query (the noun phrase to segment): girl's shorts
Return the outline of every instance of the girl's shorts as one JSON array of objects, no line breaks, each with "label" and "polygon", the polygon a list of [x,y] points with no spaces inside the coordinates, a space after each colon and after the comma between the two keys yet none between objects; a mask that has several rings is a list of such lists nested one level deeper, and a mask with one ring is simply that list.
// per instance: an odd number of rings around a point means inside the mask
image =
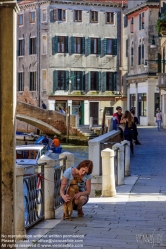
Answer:
[{"label": "girl's shorts", "polygon": [[[89,195],[86,196],[86,202],[82,205],[84,206],[89,200]],[[77,210],[77,206],[74,202],[73,209],[73,210]],[[61,203],[64,204],[65,202],[63,198],[61,197],[60,196],[61,200]]]}]

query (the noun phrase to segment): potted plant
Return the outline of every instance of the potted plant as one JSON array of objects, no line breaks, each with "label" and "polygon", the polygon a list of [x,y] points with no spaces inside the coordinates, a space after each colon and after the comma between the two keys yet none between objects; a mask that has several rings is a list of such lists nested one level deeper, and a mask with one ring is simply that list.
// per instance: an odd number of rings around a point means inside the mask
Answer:
[{"label": "potted plant", "polygon": [[162,30],[162,28],[164,25],[166,29],[166,14],[164,13],[157,21],[157,28],[158,34],[161,34]]}]

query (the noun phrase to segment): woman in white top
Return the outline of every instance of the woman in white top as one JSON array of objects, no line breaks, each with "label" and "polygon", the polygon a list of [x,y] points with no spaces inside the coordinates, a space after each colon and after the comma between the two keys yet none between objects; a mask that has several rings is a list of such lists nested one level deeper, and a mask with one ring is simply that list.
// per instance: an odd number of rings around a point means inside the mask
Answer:
[{"label": "woman in white top", "polygon": [[158,131],[160,131],[162,119],[162,115],[160,109],[158,109],[156,115],[156,119]]}]

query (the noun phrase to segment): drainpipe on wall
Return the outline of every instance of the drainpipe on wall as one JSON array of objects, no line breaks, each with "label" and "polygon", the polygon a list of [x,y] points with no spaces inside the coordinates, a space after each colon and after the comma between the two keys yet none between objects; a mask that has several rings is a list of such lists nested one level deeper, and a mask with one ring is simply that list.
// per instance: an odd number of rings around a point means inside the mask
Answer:
[{"label": "drainpipe on wall", "polygon": [[123,24],[124,26],[123,18],[123,14],[122,10],[123,6],[123,1],[122,3],[120,15],[120,20],[121,18],[120,23],[120,68],[121,66],[122,70],[120,70],[120,92],[122,96],[122,90],[123,92],[122,85],[122,78],[123,62],[123,41],[122,43],[123,39]]},{"label": "drainpipe on wall", "polygon": [[38,64],[37,69],[37,91],[38,97],[37,95],[38,99],[38,105],[40,108],[40,50],[41,52],[40,45],[41,45],[40,42],[41,44],[40,39],[41,39],[40,34],[41,33],[40,30],[40,5],[39,0],[38,1],[38,15],[37,30],[37,35],[38,37],[37,42],[38,40],[37,44],[38,42],[37,58],[38,63],[37,66]]}]

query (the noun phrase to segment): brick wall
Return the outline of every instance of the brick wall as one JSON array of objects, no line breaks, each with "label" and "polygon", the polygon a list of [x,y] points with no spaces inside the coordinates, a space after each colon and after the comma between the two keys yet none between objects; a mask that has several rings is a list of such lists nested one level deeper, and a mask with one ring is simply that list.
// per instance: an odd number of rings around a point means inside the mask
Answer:
[{"label": "brick wall", "polygon": [[[17,104],[17,114],[24,115],[40,120],[52,126],[62,133],[63,135],[67,134],[66,118],[66,114],[62,114],[56,111],[49,110],[45,110],[41,108],[35,106],[22,102],[18,101]],[[76,129],[73,128],[75,123],[75,116],[71,115],[70,118],[70,135],[76,135]]]}]

